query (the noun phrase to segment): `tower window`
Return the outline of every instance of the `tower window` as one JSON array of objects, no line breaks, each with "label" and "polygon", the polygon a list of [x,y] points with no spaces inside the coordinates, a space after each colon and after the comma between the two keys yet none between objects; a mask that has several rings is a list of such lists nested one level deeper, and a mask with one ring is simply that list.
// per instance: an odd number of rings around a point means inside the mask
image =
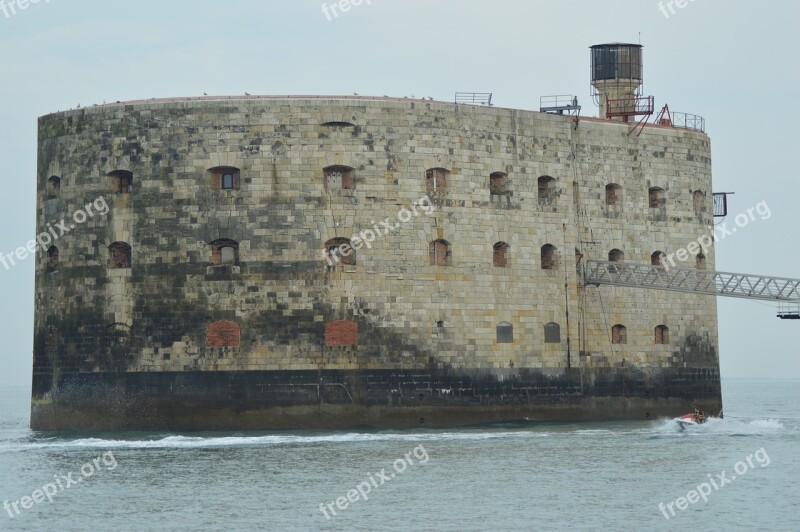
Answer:
[{"label": "tower window", "polygon": [[624,254],[621,250],[617,249],[612,249],[608,254],[608,260],[611,262],[620,262],[624,261]]},{"label": "tower window", "polygon": [[426,189],[428,193],[441,193],[446,190],[447,182],[447,178],[449,171],[443,168],[433,168],[426,171]]},{"label": "tower window", "polygon": [[506,322],[502,322],[496,325],[496,343],[513,343],[513,327],[511,323]]},{"label": "tower window", "polygon": [[206,337],[206,345],[213,348],[226,347],[240,347],[241,335],[240,327],[236,322],[224,320],[211,323],[207,326]]},{"label": "tower window", "polygon": [[544,325],[544,331],[545,343],[561,343],[560,332],[560,325],[556,323],[552,322]]},{"label": "tower window", "polygon": [[509,245],[504,242],[497,242],[493,247],[493,263],[494,267],[506,267],[508,262],[507,256]]},{"label": "tower window", "polygon": [[651,265],[654,266],[659,267],[664,266],[662,262],[665,255],[662,251],[656,251],[651,254]]},{"label": "tower window", "polygon": [[47,185],[47,198],[57,198],[60,194],[60,189],[61,181],[60,177],[56,176],[52,176],[48,178]]},{"label": "tower window", "polygon": [[353,189],[354,187],[353,168],[346,166],[336,165],[334,166],[330,166],[323,169],[325,179],[324,186],[326,190],[349,189]]},{"label": "tower window", "polygon": [[552,270],[556,269],[557,265],[557,249],[554,245],[546,244],[541,248],[541,268],[545,270]]},{"label": "tower window", "polygon": [[664,325],[660,325],[654,328],[654,343],[657,345],[665,345],[669,343],[669,329]]},{"label": "tower window", "polygon": [[118,194],[126,194],[132,192],[132,184],[133,176],[132,172],[123,170],[116,170],[109,173],[108,175],[111,179],[113,191]]},{"label": "tower window", "polygon": [[450,265],[451,254],[450,245],[446,240],[439,239],[429,243],[429,264],[432,266],[446,266]]},{"label": "tower window", "polygon": [[209,169],[211,176],[211,186],[213,190],[239,190],[241,181],[240,176],[240,171],[238,168],[226,166],[222,166]]},{"label": "tower window", "polygon": [[50,272],[58,270],[59,258],[59,249],[55,246],[50,246],[47,251],[48,258],[47,265],[47,271]]},{"label": "tower window", "polygon": [[214,265],[239,265],[239,243],[233,240],[227,239],[219,239],[210,243],[211,259],[211,263]]},{"label": "tower window", "polygon": [[111,269],[130,268],[131,266],[131,246],[125,242],[114,242],[109,247],[109,256],[110,262],[109,266]]},{"label": "tower window", "polygon": [[706,204],[705,193],[699,190],[695,190],[692,195],[693,199],[693,206],[694,212],[698,214],[706,212]]},{"label": "tower window", "polygon": [[329,266],[334,266],[338,263],[352,266],[356,265],[356,250],[352,246],[351,240],[346,238],[337,237],[329,240],[325,243],[326,259]]},{"label": "tower window", "polygon": [[506,193],[506,182],[507,174],[500,172],[495,172],[490,174],[490,178],[489,182],[490,186],[490,193],[494,195],[500,195]]},{"label": "tower window", "polygon": [[664,189],[657,187],[653,187],[649,189],[649,208],[662,208],[666,207],[666,193]]},{"label": "tower window", "polygon": [[539,203],[544,204],[549,204],[555,199],[556,185],[555,187],[556,182],[554,178],[549,176],[542,176],[538,178],[538,193]]},{"label": "tower window", "polygon": [[621,206],[622,202],[622,187],[614,183],[606,185],[605,190],[605,197],[606,205],[611,206]]},{"label": "tower window", "polygon": [[612,327],[612,344],[627,344],[627,330],[625,326],[620,324],[617,324]]},{"label": "tower window", "polygon": [[701,270],[706,269],[706,258],[704,254],[700,253],[696,256],[696,261],[695,268]]}]

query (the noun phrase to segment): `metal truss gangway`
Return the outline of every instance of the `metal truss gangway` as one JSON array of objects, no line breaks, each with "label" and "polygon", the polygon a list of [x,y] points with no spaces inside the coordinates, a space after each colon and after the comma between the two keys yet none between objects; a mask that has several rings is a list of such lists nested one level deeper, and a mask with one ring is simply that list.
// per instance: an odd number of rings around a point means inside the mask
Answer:
[{"label": "metal truss gangway", "polygon": [[620,262],[591,260],[586,262],[584,273],[584,285],[608,285],[680,292],[779,302],[800,302],[800,279],[781,278],[762,275],[745,274],[713,271],[701,269],[671,268],[665,266]]}]

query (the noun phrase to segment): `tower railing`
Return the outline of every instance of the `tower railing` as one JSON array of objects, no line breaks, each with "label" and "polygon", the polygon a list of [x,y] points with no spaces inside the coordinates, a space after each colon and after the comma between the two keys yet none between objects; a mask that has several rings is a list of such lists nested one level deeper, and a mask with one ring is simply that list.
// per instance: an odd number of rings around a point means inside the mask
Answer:
[{"label": "tower railing", "polygon": [[687,129],[705,132],[705,119],[700,116],[692,114],[676,112],[672,112],[672,127]]}]

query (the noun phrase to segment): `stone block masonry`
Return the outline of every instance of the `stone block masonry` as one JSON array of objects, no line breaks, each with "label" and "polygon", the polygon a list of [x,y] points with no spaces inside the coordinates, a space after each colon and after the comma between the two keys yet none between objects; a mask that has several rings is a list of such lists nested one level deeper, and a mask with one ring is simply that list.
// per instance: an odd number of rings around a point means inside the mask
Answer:
[{"label": "stone block masonry", "polygon": [[[57,269],[45,254],[37,259],[32,424],[44,429],[66,403],[89,411],[93,403],[70,393],[92,383],[122,406],[153,392],[152,410],[163,414],[169,403],[158,384],[200,374],[219,381],[218,387],[192,377],[185,386],[206,388],[207,408],[255,411],[247,426],[278,426],[277,410],[288,405],[334,405],[342,424],[370,419],[372,407],[427,408],[427,417],[405,412],[399,418],[450,419],[429,409],[465,409],[458,422],[516,416],[523,410],[506,407],[504,383],[529,371],[558,376],[578,369],[578,385],[563,396],[580,395],[580,409],[558,409],[558,394],[526,403],[526,414],[590,418],[617,417],[634,398],[646,406],[627,409],[633,418],[667,404],[677,410],[694,401],[719,404],[716,303],[714,297],[623,288],[582,286],[581,261],[607,258],[612,249],[621,251],[626,261],[649,263],[657,253],[681,248],[711,228],[711,173],[709,139],[700,132],[653,126],[631,137],[625,124],[583,118],[576,129],[571,118],[527,111],[412,100],[316,97],[255,97],[131,102],[53,114],[40,118],[37,221],[41,227],[82,205],[86,197],[107,197],[109,213],[59,240]],[[426,404],[392,403],[392,387],[375,402],[365,401],[359,378],[343,377],[325,392],[304,376],[324,372],[353,376],[406,373],[483,375],[491,384],[482,399]],[[415,217],[356,253],[351,260],[330,264],[319,257],[328,242],[341,243],[428,194],[435,207],[430,215]],[[616,388],[585,386],[610,371],[661,372],[657,393],[645,386]],[[291,379],[239,390],[229,376],[252,373]],[[206,427],[202,410],[189,416],[197,428]],[[713,247],[704,257],[706,267],[714,269]],[[658,189],[660,202],[652,208],[649,196]],[[58,178],[58,194],[47,186]]]}]

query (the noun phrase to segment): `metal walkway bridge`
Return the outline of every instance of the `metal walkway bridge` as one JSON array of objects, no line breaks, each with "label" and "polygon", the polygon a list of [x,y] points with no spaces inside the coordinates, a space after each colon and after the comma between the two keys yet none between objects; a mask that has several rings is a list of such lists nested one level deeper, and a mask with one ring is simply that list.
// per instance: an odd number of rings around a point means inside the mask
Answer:
[{"label": "metal walkway bridge", "polygon": [[655,265],[591,260],[586,262],[584,280],[585,285],[609,285],[652,289],[761,300],[775,301],[800,302],[800,279],[795,279],[682,268],[670,268]]}]

